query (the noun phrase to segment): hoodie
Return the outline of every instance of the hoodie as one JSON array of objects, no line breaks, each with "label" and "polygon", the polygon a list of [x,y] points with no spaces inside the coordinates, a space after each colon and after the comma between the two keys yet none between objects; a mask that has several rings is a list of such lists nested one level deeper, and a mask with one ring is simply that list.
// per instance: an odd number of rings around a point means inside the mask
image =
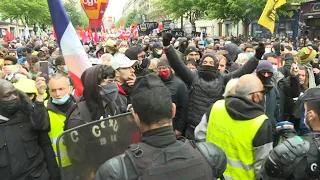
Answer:
[{"label": "hoodie", "polygon": [[[100,90],[98,85],[100,84],[99,79],[99,74],[100,70],[103,65],[96,65],[85,70],[81,77],[81,80],[84,88],[83,95],[80,99],[80,101],[68,112],[66,129],[68,129],[73,128],[92,121],[98,120],[102,117],[114,116],[115,115],[119,113],[119,110],[115,102],[109,102],[106,106],[106,107],[103,106],[103,102],[100,94]],[[90,113],[91,119],[86,119],[82,116],[78,107],[78,104],[83,101],[85,101],[86,106],[88,109]]]},{"label": "hoodie", "polygon": [[[229,96],[225,99],[226,105],[226,109],[231,118],[237,121],[246,121],[257,117],[264,114],[264,108],[258,104],[253,102],[244,96],[233,95]],[[254,150],[255,161],[254,165],[256,174],[258,173],[260,169],[264,159],[268,156],[269,151],[271,151],[273,146],[272,126],[267,119],[261,126],[253,139],[252,146],[253,144]],[[202,117],[201,121],[195,130],[195,140],[205,141],[206,139],[207,127],[213,104],[207,111]]]}]

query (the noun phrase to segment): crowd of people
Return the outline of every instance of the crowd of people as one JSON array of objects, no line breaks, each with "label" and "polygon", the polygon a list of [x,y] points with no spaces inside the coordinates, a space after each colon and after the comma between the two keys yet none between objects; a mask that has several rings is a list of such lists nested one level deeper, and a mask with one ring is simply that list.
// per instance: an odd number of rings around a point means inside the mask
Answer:
[{"label": "crowd of people", "polygon": [[[203,40],[198,37],[174,38],[172,34],[166,32],[162,37],[144,36],[124,40],[113,38],[101,43],[84,42],[83,47],[90,61],[93,66],[85,70],[81,77],[83,92],[81,97],[74,96],[74,87],[63,54],[55,41],[42,41],[38,38],[28,42],[14,40],[8,43],[0,42],[0,180],[20,180],[33,179],[42,180],[75,179],[92,179],[96,180],[109,179],[129,180],[138,179],[211,179],[241,180],[268,179],[319,179],[320,173],[318,166],[320,159],[319,145],[320,115],[320,67],[318,62],[320,58],[320,42],[307,42],[305,47],[294,47],[292,43],[277,40],[258,42],[250,41],[246,42],[236,38],[230,41],[224,39],[214,40],[209,37]],[[124,153],[112,158],[96,157],[87,150],[82,150],[85,155],[78,157],[69,148],[66,142],[58,141],[58,137],[64,132],[95,121],[131,112],[141,134],[136,137],[123,137],[136,141]],[[91,167],[89,170],[80,165],[75,171],[73,164],[90,164],[91,161],[99,162],[99,166]],[[43,76],[41,61],[48,64],[49,79]],[[62,175],[59,169],[64,168]]]}]

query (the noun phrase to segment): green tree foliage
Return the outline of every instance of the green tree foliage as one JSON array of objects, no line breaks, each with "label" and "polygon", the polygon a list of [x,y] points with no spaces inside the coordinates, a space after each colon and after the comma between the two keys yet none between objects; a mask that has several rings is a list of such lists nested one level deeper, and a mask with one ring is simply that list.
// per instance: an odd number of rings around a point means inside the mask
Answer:
[{"label": "green tree foliage", "polygon": [[86,28],[88,25],[89,21],[85,13],[82,10],[78,11],[74,4],[67,2],[65,2],[64,5],[64,7],[74,27],[77,27],[78,25],[83,28]]},{"label": "green tree foliage", "polygon": [[123,18],[125,22],[125,28],[129,28],[131,26],[132,22],[137,23],[142,23],[143,21],[141,15],[143,14],[142,11],[138,10],[134,10],[125,17]]},{"label": "green tree foliage", "polygon": [[[208,5],[209,0],[161,0],[157,0],[155,3],[156,8],[160,9],[162,13],[169,14],[172,18],[176,20],[182,17],[189,20],[194,26],[195,22],[195,21],[203,17],[204,17],[204,12],[207,8],[207,3]],[[221,0],[224,1],[226,0]]]},{"label": "green tree foliage", "polygon": [[21,20],[23,24],[24,24],[28,23],[29,25],[33,24],[48,25],[52,24],[49,9],[47,4],[47,0],[1,0],[0,3],[0,11],[2,19],[19,20]]},{"label": "green tree foliage", "polygon": [[[262,13],[267,1],[265,0],[227,0],[229,1],[223,0],[209,0],[211,1],[203,0],[198,0],[207,4],[206,6],[205,13],[208,19],[215,19],[228,20],[238,23],[236,22],[242,21],[245,28],[245,32],[249,32],[248,29],[250,23],[259,19],[261,14]],[[293,16],[296,9],[296,7],[291,6],[291,3],[301,3],[303,0],[287,0],[285,5],[277,9],[277,15]]]}]

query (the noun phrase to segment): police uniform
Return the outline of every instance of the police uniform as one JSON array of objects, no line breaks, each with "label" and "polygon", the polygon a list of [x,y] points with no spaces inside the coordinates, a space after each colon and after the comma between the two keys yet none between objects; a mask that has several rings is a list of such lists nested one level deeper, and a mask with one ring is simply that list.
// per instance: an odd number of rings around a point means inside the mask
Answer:
[{"label": "police uniform", "polygon": [[[319,179],[320,175],[320,132],[313,132],[301,136],[297,136],[291,137],[287,139],[281,144],[276,147],[271,151],[262,168],[259,179],[263,180],[314,180]],[[320,88],[312,88],[307,91],[306,97],[305,101],[318,99],[319,101],[320,95]]]},{"label": "police uniform", "polygon": [[[133,144],[124,153],[109,160],[100,167],[95,176],[94,180],[110,179],[117,180],[130,180],[137,179],[160,180],[188,180],[195,179],[210,180],[223,177],[223,173],[226,167],[227,162],[225,154],[222,149],[212,143],[204,142],[197,143],[184,139],[177,140],[171,125],[159,128],[142,133],[141,142],[137,144]],[[146,76],[138,78],[135,84],[135,88],[136,92],[144,92],[146,86],[151,87],[161,87],[166,88],[157,75],[151,74]]]}]

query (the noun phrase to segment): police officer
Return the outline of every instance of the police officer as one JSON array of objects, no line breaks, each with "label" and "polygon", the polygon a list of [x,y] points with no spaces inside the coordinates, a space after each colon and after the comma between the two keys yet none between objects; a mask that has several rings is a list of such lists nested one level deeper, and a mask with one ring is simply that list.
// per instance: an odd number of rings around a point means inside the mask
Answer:
[{"label": "police officer", "polygon": [[160,180],[161,179],[172,180],[181,179],[188,180],[195,179],[210,180],[223,177],[223,173],[226,168],[226,157],[224,152],[217,146],[211,143],[196,143],[183,139],[177,140],[173,131],[172,123],[172,119],[175,115],[176,109],[175,104],[172,103],[170,91],[163,83],[158,76],[153,74],[137,78],[132,94],[132,102],[134,118],[142,133],[141,143],[137,144],[133,144],[124,153],[109,160],[102,165],[95,176],[94,180],[111,179],[115,180],[152,179]]},{"label": "police officer", "polygon": [[311,133],[306,134],[302,136],[296,136],[289,138],[279,145],[272,150],[265,162],[260,174],[260,179],[267,180],[271,179],[292,180],[292,179],[296,180],[309,179],[307,180],[319,179],[320,175],[320,169],[319,165],[320,161],[320,97],[320,88],[312,88],[307,91],[304,104],[305,110],[305,121],[312,131]]}]

